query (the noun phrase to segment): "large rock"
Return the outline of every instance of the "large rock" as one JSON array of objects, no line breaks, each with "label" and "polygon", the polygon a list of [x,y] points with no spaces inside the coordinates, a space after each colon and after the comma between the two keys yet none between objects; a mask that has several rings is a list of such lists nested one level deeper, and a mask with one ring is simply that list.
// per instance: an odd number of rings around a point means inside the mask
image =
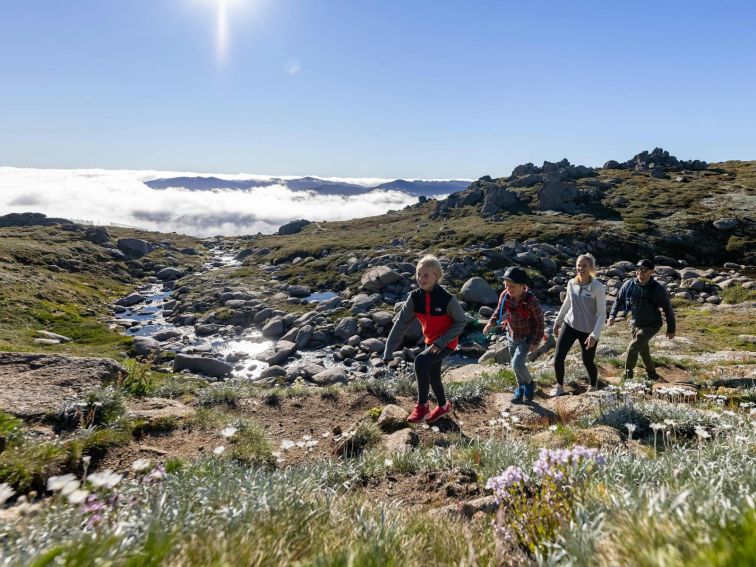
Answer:
[{"label": "large rock", "polygon": [[116,301],[116,305],[124,306],[125,307],[129,307],[144,301],[145,296],[135,292],[127,296]]},{"label": "large rock", "polygon": [[281,340],[272,347],[262,352],[256,356],[256,359],[267,363],[271,365],[277,365],[283,362],[296,351],[296,344],[288,341]]},{"label": "large rock", "polygon": [[517,203],[518,199],[517,194],[503,187],[495,186],[487,187],[484,191],[485,196],[481,213],[484,217],[492,216],[500,211]]},{"label": "large rock", "polygon": [[161,280],[166,281],[174,280],[179,278],[183,276],[183,271],[177,268],[171,267],[166,267],[157,272],[156,277]]},{"label": "large rock", "polygon": [[262,329],[262,335],[267,338],[274,338],[281,337],[284,332],[284,322],[282,317],[278,316],[269,320]]},{"label": "large rock", "polygon": [[338,337],[346,340],[353,335],[357,334],[358,328],[358,323],[356,318],[352,317],[343,317],[339,322],[334,330],[334,334]]},{"label": "large rock", "polygon": [[153,248],[152,244],[144,240],[135,238],[120,238],[116,244],[117,248],[126,254],[133,257],[140,257],[149,253]]},{"label": "large rock", "polygon": [[364,350],[368,352],[378,353],[384,351],[385,345],[383,341],[379,339],[375,338],[369,338],[364,340],[360,343],[360,347]]},{"label": "large rock", "polygon": [[546,180],[542,188],[537,192],[537,208],[543,211],[548,210],[568,212],[572,213],[578,211],[574,200],[579,196],[579,191],[574,183],[564,181],[559,173],[554,173],[547,176]]},{"label": "large rock", "polygon": [[159,352],[161,348],[160,342],[156,338],[144,336],[136,336],[133,340],[133,349],[137,356],[147,356],[151,354]]},{"label": "large rock", "polygon": [[63,402],[80,397],[84,394],[126,374],[126,370],[116,361],[108,359],[74,357],[70,356],[11,352],[0,354],[0,410],[27,420],[41,420],[45,415],[58,410]]},{"label": "large rock", "polygon": [[102,244],[111,240],[111,237],[108,231],[105,227],[101,227],[90,227],[86,230],[85,235],[85,239],[96,244]]},{"label": "large rock", "polygon": [[362,287],[367,290],[376,292],[380,291],[385,287],[400,280],[401,280],[401,275],[386,266],[378,266],[368,270],[362,275],[361,280]]},{"label": "large rock", "polygon": [[392,404],[390,404],[384,407],[377,421],[377,424],[380,429],[386,432],[392,432],[396,430],[408,427],[407,417],[408,415],[406,410],[399,406]]},{"label": "large rock", "polygon": [[392,455],[402,453],[409,450],[419,442],[418,435],[411,429],[401,429],[390,434],[384,436],[380,439],[379,448],[387,454]]},{"label": "large rock", "polygon": [[460,291],[460,296],[464,301],[481,305],[496,305],[498,301],[498,296],[495,290],[481,277],[473,277],[465,282]]},{"label": "large rock", "polygon": [[173,365],[173,370],[177,372],[185,369],[205,375],[215,377],[223,377],[229,375],[233,369],[232,365],[220,360],[197,355],[181,354],[176,354]]},{"label": "large rock", "polygon": [[72,221],[61,218],[49,218],[45,215],[41,213],[10,213],[0,217],[0,227],[33,226],[71,225],[76,224]]},{"label": "large rock", "polygon": [[309,220],[302,219],[298,220],[292,221],[281,226],[278,231],[278,235],[291,235],[299,233],[305,227],[312,223]]},{"label": "large rock", "polygon": [[345,384],[347,381],[347,377],[343,368],[336,367],[332,367],[307,378],[316,385],[325,386],[338,383]]}]

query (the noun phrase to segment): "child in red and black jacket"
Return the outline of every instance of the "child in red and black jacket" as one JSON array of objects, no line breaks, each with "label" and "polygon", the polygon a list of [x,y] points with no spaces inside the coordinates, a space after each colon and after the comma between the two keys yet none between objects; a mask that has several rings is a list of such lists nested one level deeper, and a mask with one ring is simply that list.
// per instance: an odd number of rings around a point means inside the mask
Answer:
[{"label": "child in red and black jacket", "polygon": [[496,310],[483,330],[486,335],[499,323],[507,334],[509,352],[511,357],[511,365],[517,379],[518,387],[512,400],[513,403],[531,402],[535,392],[535,384],[526,365],[527,355],[537,349],[544,332],[544,318],[542,309],[536,295],[527,288],[528,277],[527,272],[519,267],[510,267],[505,272],[504,277],[505,289],[501,296]]},{"label": "child in red and black jacket", "polygon": [[[416,270],[416,277],[419,288],[409,294],[388,336],[383,357],[386,361],[391,360],[394,352],[411,323],[417,318],[420,322],[427,348],[415,358],[414,366],[418,387],[418,402],[406,420],[412,424],[423,421],[434,422],[451,411],[451,403],[446,399],[441,377],[441,368],[442,360],[456,349],[459,337],[467,322],[467,318],[455,296],[439,285],[443,275],[441,266],[436,256],[426,256],[419,261]],[[429,390],[432,387],[438,406],[431,411],[428,404]]]}]

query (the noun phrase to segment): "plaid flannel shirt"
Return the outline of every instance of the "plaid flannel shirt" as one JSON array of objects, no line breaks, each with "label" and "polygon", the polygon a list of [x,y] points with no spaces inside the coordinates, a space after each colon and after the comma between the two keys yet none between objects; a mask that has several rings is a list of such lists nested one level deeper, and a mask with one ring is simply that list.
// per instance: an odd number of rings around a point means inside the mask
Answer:
[{"label": "plaid flannel shirt", "polygon": [[[523,301],[524,297],[516,301],[504,291],[500,296],[497,307],[488,322],[494,325],[499,323],[498,319],[501,312],[501,328],[508,329],[508,335],[515,341],[530,337],[529,345],[537,345],[541,342],[544,332],[544,315],[538,299],[531,293],[528,301]],[[523,316],[523,309],[530,316]],[[507,305],[502,305],[505,301],[510,303]]]}]

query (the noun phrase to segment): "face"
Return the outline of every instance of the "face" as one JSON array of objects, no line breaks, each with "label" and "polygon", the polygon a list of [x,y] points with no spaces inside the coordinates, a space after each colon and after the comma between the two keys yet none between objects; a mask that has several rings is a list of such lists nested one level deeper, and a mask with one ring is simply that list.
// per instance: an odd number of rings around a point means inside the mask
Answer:
[{"label": "face", "polygon": [[591,264],[587,259],[583,258],[576,262],[576,270],[579,276],[586,277],[590,275]]},{"label": "face", "polygon": [[513,282],[509,280],[504,280],[505,288],[506,292],[513,298],[517,299],[523,295],[526,287],[524,284],[518,284]]},{"label": "face", "polygon": [[642,284],[644,284],[648,282],[652,276],[653,270],[647,268],[641,267],[637,267],[636,272],[638,281]]},{"label": "face", "polygon": [[419,286],[422,290],[427,292],[432,290],[438,281],[438,277],[435,272],[426,267],[422,267],[417,270],[416,275],[416,280]]}]

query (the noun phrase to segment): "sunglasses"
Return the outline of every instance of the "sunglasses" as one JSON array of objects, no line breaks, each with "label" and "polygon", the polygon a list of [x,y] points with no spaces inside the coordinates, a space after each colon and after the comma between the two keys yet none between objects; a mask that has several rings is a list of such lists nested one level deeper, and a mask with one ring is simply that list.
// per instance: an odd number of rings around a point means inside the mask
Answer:
[{"label": "sunglasses", "polygon": [[652,271],[651,269],[643,267],[639,267],[635,269],[637,270],[635,271],[643,273]]}]

